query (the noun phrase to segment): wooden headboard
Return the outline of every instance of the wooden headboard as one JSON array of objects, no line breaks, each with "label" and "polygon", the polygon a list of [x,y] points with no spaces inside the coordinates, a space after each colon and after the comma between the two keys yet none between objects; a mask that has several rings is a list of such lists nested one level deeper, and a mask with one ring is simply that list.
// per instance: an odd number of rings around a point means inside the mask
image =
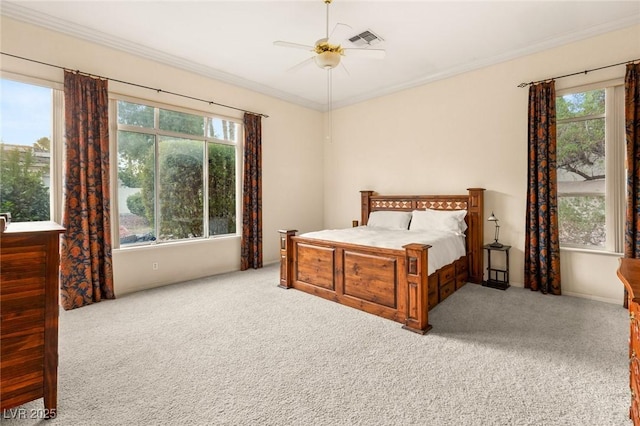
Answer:
[{"label": "wooden headboard", "polygon": [[381,195],[369,190],[361,191],[361,224],[366,226],[370,212],[383,210],[392,211],[405,211],[422,210],[427,208],[437,210],[467,210],[466,221],[468,228],[466,232],[466,248],[469,267],[469,281],[476,283],[482,283],[483,277],[483,256],[484,222],[483,216],[484,208],[483,199],[485,188],[468,188],[468,194],[462,195]]}]

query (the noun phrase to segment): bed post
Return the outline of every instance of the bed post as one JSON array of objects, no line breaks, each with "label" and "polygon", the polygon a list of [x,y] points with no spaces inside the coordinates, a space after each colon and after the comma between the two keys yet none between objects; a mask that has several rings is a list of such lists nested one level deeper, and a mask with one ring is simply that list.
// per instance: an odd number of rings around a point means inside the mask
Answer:
[{"label": "bed post", "polygon": [[468,212],[468,225],[469,229],[467,241],[468,245],[467,250],[469,273],[469,281],[478,284],[482,283],[483,279],[483,269],[484,265],[483,256],[484,222],[483,216],[484,210],[484,204],[483,199],[485,188],[468,188],[469,193]]},{"label": "bed post", "polygon": [[279,230],[280,236],[280,281],[278,286],[282,288],[287,289],[292,287],[292,281],[293,251],[292,237],[297,233],[297,230]]},{"label": "bed post", "polygon": [[428,272],[427,251],[432,246],[419,244],[409,244],[403,247],[406,252],[406,281],[407,285],[406,292],[407,296],[406,315],[406,319],[404,329],[421,334],[428,332],[432,327],[428,322]]},{"label": "bed post", "polygon": [[373,192],[375,191],[367,190],[360,191],[361,195],[361,225],[367,225],[369,213],[370,213],[370,205],[371,207],[370,200],[371,196],[375,193]]}]

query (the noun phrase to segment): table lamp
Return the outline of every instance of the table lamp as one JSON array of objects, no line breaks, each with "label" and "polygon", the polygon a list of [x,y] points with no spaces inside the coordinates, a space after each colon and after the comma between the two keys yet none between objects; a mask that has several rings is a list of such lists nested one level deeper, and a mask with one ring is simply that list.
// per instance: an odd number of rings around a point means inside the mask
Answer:
[{"label": "table lamp", "polygon": [[499,248],[503,247],[503,244],[499,243],[498,239],[499,237],[499,227],[500,229],[498,218],[494,215],[493,211],[488,219],[488,221],[494,222],[495,226],[495,241],[489,245],[492,247]]}]

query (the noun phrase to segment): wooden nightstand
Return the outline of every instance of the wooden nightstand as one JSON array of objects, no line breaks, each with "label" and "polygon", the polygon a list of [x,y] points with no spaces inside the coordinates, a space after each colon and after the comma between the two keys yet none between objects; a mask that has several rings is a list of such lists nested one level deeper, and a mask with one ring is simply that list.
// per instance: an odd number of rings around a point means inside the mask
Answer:
[{"label": "wooden nightstand", "polygon": [[[512,246],[505,245],[498,247],[487,244],[482,247],[487,251],[488,257],[487,270],[488,276],[486,281],[483,281],[482,285],[485,286],[498,289],[505,290],[510,286],[509,281],[509,251]],[[495,267],[492,264],[492,258],[491,256],[493,251],[505,253],[505,264],[504,269]]]}]

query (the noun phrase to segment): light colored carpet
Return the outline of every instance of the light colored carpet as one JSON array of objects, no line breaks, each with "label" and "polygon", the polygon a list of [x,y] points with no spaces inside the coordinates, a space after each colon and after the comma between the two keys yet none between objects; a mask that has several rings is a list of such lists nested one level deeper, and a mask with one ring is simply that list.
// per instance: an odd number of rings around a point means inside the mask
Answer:
[{"label": "light colored carpet", "polygon": [[[629,388],[628,369],[628,318],[621,306],[565,296],[546,296],[516,287],[503,291],[468,284],[430,312],[432,331],[423,337],[401,329],[399,324],[297,291],[277,288],[278,268],[275,264],[264,269],[233,273],[138,293],[60,314],[59,416],[45,425],[499,425],[628,425]],[[37,425],[37,420],[9,420],[5,411],[2,425]],[[43,408],[40,400],[21,407],[27,410]],[[621,285],[614,276],[607,285]]]}]

